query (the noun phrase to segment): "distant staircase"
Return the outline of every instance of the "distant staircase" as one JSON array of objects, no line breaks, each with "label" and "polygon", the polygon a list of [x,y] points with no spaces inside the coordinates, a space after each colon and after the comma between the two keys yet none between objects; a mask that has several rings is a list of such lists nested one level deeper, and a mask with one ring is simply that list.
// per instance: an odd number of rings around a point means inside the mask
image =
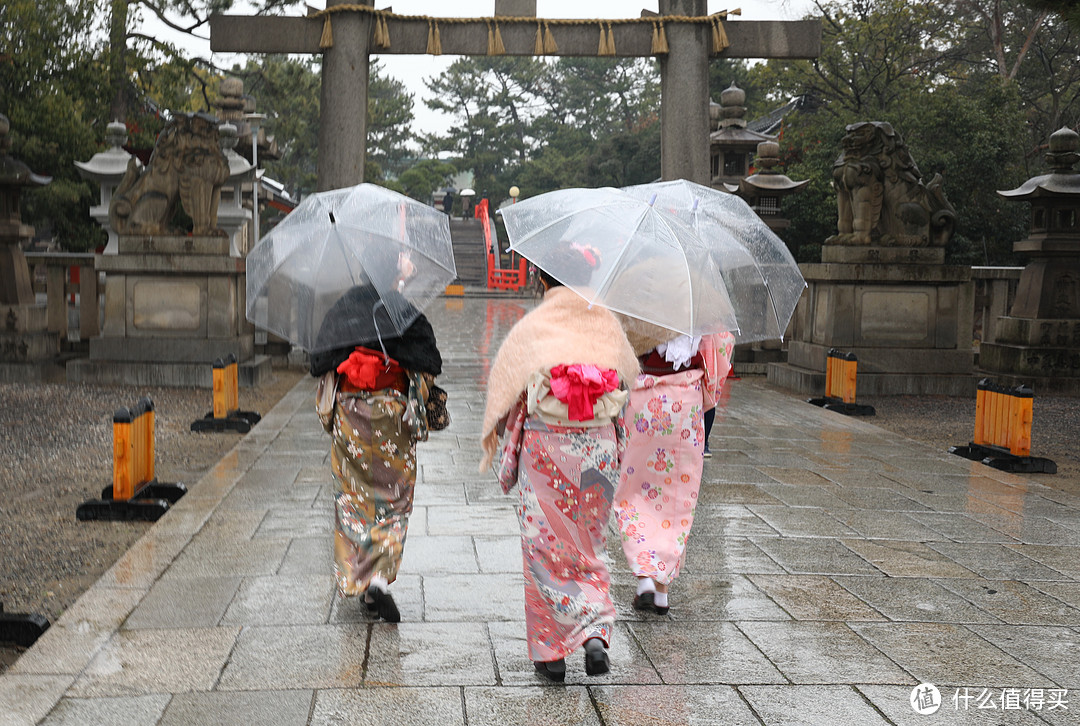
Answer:
[{"label": "distant staircase", "polygon": [[487,278],[485,242],[481,223],[474,219],[450,218],[450,230],[457,273],[456,284],[485,287]]}]

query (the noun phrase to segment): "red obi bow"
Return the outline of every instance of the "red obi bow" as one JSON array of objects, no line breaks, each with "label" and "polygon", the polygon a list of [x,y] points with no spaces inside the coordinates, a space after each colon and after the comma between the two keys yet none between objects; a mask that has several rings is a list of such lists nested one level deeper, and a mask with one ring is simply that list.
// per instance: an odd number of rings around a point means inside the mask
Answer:
[{"label": "red obi bow", "polygon": [[586,421],[594,418],[593,409],[596,402],[603,394],[617,389],[619,384],[618,375],[615,370],[607,369],[602,370],[591,364],[557,365],[551,369],[550,389],[553,395],[568,406],[568,418],[572,421]]},{"label": "red obi bow", "polygon": [[[338,373],[343,374],[351,385],[360,390],[375,390],[383,386],[377,385],[391,366],[388,366],[388,359],[377,353],[358,347],[336,369]],[[389,362],[396,367],[396,363],[391,360]]]}]

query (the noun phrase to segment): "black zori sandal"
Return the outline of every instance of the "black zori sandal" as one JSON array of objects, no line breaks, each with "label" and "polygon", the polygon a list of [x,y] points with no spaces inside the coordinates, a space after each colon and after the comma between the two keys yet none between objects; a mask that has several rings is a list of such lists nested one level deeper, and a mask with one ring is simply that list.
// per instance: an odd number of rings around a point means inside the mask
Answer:
[{"label": "black zori sandal", "polygon": [[634,610],[643,611],[651,611],[660,615],[665,615],[669,610],[669,606],[657,606],[655,603],[655,594],[652,592],[645,592],[634,597],[632,605]]},{"label": "black zori sandal", "polygon": [[397,623],[401,620],[399,611],[391,595],[377,587],[372,586],[367,589],[367,597],[371,599],[372,603],[365,603],[370,611],[376,612],[380,618],[388,622]]},{"label": "black zori sandal", "polygon": [[548,679],[555,682],[560,682],[564,681],[566,668],[564,658],[559,660],[546,662],[544,661],[533,661],[536,671]]},{"label": "black zori sandal", "polygon": [[609,656],[602,640],[598,638],[590,638],[584,643],[585,657],[585,667],[587,675],[600,675],[608,672],[610,668],[609,663]]}]

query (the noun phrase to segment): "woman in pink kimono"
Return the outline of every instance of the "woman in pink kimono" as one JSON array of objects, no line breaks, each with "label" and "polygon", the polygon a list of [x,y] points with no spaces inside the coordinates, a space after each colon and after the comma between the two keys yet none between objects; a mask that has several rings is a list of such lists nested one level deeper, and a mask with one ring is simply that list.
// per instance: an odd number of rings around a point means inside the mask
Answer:
[{"label": "woman in pink kimono", "polygon": [[668,611],[668,587],[679,573],[694,515],[702,474],[705,443],[704,412],[714,405],[729,367],[734,339],[729,332],[697,338],[682,336],[660,345],[641,356],[642,374],[637,378],[624,414],[628,438],[615,504],[624,554],[639,583],[632,607],[665,615]]},{"label": "woman in pink kimono", "polygon": [[[529,652],[538,674],[556,682],[565,679],[565,657],[583,646],[586,674],[595,675],[609,671],[608,646],[616,611],[609,595],[610,577],[602,558],[619,466],[617,419],[627,397],[623,383],[636,379],[638,363],[618,321],[607,309],[589,306],[584,299],[542,272],[541,277],[546,290],[542,303],[513,326],[496,355],[489,378],[482,438],[482,471],[491,465],[498,448],[498,436],[505,426],[507,434],[499,461],[499,479],[506,493],[516,483],[520,493],[519,515],[524,568],[526,623]],[[596,264],[596,250],[576,246],[571,250]]]}]

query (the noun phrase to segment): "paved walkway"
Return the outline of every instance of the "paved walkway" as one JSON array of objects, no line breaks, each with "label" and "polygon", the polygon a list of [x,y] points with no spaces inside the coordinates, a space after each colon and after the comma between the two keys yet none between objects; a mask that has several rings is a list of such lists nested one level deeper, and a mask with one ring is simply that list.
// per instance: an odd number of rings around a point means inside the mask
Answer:
[{"label": "paved walkway", "polygon": [[[669,616],[640,615],[628,607],[634,590],[615,537],[609,543],[619,615],[608,676],[585,677],[582,657],[571,658],[565,685],[549,685],[535,676],[524,642],[521,564],[513,497],[503,497],[492,477],[477,475],[477,443],[487,366],[499,342],[528,301],[440,300],[430,314],[443,348],[453,424],[420,447],[421,473],[401,577],[392,588],[404,618],[397,626],[372,621],[361,606],[336,600],[330,575],[331,528],[328,441],[313,412],[314,380],[304,379],[0,679],[0,724],[354,724],[391,725],[642,724],[1080,724],[1080,498],[891,435],[866,421],[831,413],[747,379],[733,382],[717,421],[684,574],[675,584]],[[935,683],[944,704],[934,716],[919,715],[909,702],[914,685]]]}]

